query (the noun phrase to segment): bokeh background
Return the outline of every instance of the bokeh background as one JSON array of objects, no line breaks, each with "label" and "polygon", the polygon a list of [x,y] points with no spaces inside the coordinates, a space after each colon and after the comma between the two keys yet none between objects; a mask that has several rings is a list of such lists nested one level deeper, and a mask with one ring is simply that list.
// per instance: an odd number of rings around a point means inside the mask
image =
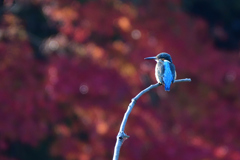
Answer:
[{"label": "bokeh background", "polygon": [[171,54],[178,74],[178,78],[192,78],[192,83],[179,83],[171,85],[171,92],[166,92],[162,86],[152,90],[140,98],[131,113],[125,131],[130,137],[122,146],[119,160],[240,160],[240,63],[239,45],[240,33],[240,1],[233,0],[107,0],[2,0],[0,4],[0,133],[0,160],[107,160],[112,158],[116,137],[124,114],[133,97],[151,84],[155,84],[154,70],[155,62],[143,60],[146,56],[154,56],[163,51]]}]

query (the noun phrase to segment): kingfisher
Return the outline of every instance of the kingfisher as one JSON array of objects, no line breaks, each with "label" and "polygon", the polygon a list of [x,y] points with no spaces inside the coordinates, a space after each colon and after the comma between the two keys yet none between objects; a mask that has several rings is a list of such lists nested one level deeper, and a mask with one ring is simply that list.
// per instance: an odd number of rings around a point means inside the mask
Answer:
[{"label": "kingfisher", "polygon": [[154,57],[150,57],[144,58],[148,60],[154,59],[157,63],[155,69],[155,75],[157,82],[164,85],[165,87],[165,91],[170,91],[170,87],[173,82],[174,84],[174,82],[176,78],[176,73],[175,66],[172,62],[172,58],[171,57],[168,53],[163,52]]}]

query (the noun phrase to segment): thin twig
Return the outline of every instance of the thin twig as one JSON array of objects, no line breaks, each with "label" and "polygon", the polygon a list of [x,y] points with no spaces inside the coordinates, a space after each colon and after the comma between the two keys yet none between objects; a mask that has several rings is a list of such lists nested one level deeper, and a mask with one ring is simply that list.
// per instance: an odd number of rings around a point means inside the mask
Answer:
[{"label": "thin twig", "polygon": [[[118,160],[120,152],[120,149],[123,143],[129,136],[126,134],[124,132],[125,127],[129,116],[133,108],[136,103],[136,102],[142,95],[150,90],[159,86],[163,84],[157,83],[153,85],[151,85],[147,88],[142,91],[136,96],[134,97],[128,107],[127,111],[125,112],[123,120],[121,124],[119,132],[116,138],[118,138],[117,139],[114,150],[113,160]],[[183,79],[179,79],[174,81],[174,83],[183,82],[190,82],[191,80],[190,78],[187,78]]]},{"label": "thin twig", "polygon": [[190,78],[187,78],[183,79],[178,79],[174,81],[174,83],[183,82],[191,82],[191,79]]}]

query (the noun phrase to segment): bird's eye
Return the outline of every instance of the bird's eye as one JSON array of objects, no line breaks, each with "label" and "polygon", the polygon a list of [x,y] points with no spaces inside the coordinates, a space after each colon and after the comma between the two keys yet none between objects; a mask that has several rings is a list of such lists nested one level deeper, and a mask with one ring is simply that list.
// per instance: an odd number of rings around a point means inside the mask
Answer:
[{"label": "bird's eye", "polygon": [[162,58],[160,59],[163,61],[166,59]]}]

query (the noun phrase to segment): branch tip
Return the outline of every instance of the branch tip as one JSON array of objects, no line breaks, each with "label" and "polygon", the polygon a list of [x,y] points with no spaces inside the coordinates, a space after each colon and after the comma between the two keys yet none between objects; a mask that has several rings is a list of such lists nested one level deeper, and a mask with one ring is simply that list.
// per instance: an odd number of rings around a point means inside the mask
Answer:
[{"label": "branch tip", "polygon": [[184,79],[178,79],[174,81],[174,83],[183,82],[191,82],[191,78],[186,78]]}]

